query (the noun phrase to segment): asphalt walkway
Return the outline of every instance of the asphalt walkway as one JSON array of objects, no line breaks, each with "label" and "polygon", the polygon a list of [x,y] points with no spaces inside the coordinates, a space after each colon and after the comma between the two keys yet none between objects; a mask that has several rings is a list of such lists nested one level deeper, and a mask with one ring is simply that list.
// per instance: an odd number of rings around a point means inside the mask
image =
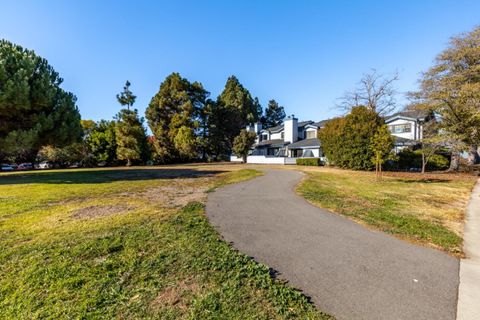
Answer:
[{"label": "asphalt walkway", "polygon": [[411,244],[382,233],[372,231],[343,217],[311,205],[293,191],[294,187],[301,179],[302,173],[290,170],[265,170],[265,175],[246,182],[226,186],[209,195],[206,212],[211,222],[228,242],[232,242],[235,248],[279,272],[279,276],[289,281],[293,286],[302,290],[323,311],[341,319],[455,319],[457,303],[459,260],[439,251]]}]

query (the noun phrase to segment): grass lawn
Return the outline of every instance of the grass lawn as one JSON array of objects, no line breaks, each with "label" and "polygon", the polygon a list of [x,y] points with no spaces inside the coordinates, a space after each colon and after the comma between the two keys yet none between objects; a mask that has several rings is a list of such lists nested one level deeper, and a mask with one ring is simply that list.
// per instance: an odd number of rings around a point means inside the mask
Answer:
[{"label": "grass lawn", "polygon": [[371,172],[363,172],[324,168],[305,169],[307,176],[298,187],[297,191],[313,204],[350,217],[357,221],[408,240],[428,246],[441,249],[455,256],[462,256],[462,238],[465,209],[472,189],[478,177],[456,174],[429,174],[424,176],[412,173],[385,173],[383,180],[379,182],[375,180],[375,174]]},{"label": "grass lawn", "polygon": [[302,294],[282,282],[271,277],[268,268],[235,251],[219,237],[204,215],[204,204],[207,192],[218,186],[255,177],[260,172],[234,165],[207,165],[197,166],[143,167],[145,168],[65,170],[0,175],[0,319],[64,318],[105,319],[119,318],[124,319],[150,318],[155,319],[325,319],[330,318],[315,309]]}]

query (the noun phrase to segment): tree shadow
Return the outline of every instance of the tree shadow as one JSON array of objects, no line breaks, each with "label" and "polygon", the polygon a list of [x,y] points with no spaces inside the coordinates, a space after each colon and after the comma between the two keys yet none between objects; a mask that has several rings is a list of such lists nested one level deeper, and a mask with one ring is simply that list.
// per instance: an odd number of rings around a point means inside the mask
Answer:
[{"label": "tree shadow", "polygon": [[447,183],[452,181],[448,179],[432,178],[421,178],[419,179],[394,179],[393,181],[407,184],[416,183]]},{"label": "tree shadow", "polygon": [[40,183],[49,184],[76,184],[99,183],[106,183],[118,181],[134,181],[164,179],[181,179],[192,178],[211,177],[227,171],[217,170],[198,170],[187,168],[137,168],[133,169],[126,168],[122,169],[103,169],[81,170],[43,171],[39,171],[24,173],[6,175],[0,176],[0,185]]}]

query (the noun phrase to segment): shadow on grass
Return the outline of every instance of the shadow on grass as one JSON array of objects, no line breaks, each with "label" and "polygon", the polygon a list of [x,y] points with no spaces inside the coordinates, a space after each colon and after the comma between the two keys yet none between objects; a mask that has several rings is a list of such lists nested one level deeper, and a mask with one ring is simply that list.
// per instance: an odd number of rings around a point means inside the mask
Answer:
[{"label": "shadow on grass", "polygon": [[139,169],[103,169],[81,170],[47,171],[42,171],[0,176],[0,185],[17,184],[42,183],[53,184],[72,184],[95,183],[105,183],[119,181],[136,181],[145,180],[191,178],[210,177],[226,171],[218,170],[200,170],[181,168],[182,169],[168,168],[161,168],[155,169],[151,168]]},{"label": "shadow on grass", "polygon": [[448,183],[452,181],[448,179],[430,178],[426,178],[424,179],[395,179],[391,180],[391,181],[403,183],[407,184],[412,183]]}]

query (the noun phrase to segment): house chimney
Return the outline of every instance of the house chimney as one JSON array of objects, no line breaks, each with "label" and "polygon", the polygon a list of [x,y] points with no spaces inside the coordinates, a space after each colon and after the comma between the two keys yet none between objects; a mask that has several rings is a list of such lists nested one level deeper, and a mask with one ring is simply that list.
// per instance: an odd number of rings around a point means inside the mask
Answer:
[{"label": "house chimney", "polygon": [[259,134],[258,133],[262,130],[262,124],[260,122],[256,122],[254,125],[254,129],[255,133]]},{"label": "house chimney", "polygon": [[294,117],[293,113],[292,115],[287,117],[284,122],[284,141],[287,142],[293,143],[297,141],[298,139],[298,119]]}]

